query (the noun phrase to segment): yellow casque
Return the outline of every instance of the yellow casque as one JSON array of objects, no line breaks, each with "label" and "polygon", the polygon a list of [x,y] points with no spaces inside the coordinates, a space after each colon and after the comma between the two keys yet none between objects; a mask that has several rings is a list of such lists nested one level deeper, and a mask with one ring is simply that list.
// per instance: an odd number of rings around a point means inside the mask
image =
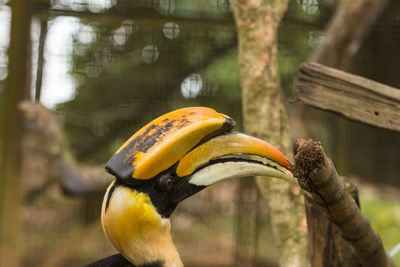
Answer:
[{"label": "yellow casque", "polygon": [[138,180],[143,180],[152,178],[170,167],[204,138],[215,133],[226,132],[231,130],[235,124],[231,118],[216,111],[210,108],[202,107],[192,107],[176,110],[161,116],[152,121],[138,131],[121,146],[107,164],[107,170],[119,178],[127,180],[131,178]]}]

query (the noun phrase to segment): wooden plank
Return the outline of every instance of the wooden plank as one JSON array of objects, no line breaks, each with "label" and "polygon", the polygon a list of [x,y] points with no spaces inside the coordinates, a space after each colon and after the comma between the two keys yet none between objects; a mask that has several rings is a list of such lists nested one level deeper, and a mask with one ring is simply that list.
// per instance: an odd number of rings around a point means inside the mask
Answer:
[{"label": "wooden plank", "polygon": [[300,68],[297,85],[297,96],[306,104],[322,109],[337,112],[351,119],[375,126],[400,132],[400,90],[362,77],[344,72],[315,63],[304,63]]}]

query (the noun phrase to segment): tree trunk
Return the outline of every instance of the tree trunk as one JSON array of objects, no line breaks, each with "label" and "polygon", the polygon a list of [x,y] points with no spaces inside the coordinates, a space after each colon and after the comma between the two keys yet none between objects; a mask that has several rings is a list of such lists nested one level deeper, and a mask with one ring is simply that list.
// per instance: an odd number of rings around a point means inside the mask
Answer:
[{"label": "tree trunk", "polygon": [[[243,104],[244,126],[247,133],[268,141],[282,151],[289,159],[293,159],[292,146],[286,112],[282,102],[278,69],[276,61],[277,47],[277,29],[281,19],[287,8],[287,1],[269,0],[258,1],[232,0],[231,2],[237,28],[239,40],[239,62]],[[293,186],[278,180],[268,181],[259,176],[257,180],[262,195],[268,199],[272,215],[271,219],[273,230],[280,242],[280,260],[281,266],[307,266],[307,232],[303,198],[297,185]]]},{"label": "tree trunk", "polygon": [[20,0],[10,2],[12,12],[8,67],[9,72],[6,89],[3,93],[1,117],[3,126],[1,136],[2,140],[1,151],[2,155],[0,169],[1,174],[0,179],[0,266],[11,266],[15,267],[19,265],[20,222],[21,202],[20,196],[21,162],[21,146],[22,140],[23,120],[21,112],[17,109],[17,105],[26,95],[30,87],[30,30],[31,19],[30,12],[30,0]]}]

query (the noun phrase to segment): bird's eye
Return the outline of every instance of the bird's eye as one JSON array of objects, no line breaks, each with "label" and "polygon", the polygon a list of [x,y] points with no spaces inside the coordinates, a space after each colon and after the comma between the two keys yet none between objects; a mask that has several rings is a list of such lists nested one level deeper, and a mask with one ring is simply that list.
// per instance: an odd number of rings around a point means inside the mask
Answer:
[{"label": "bird's eye", "polygon": [[172,187],[173,183],[173,179],[169,178],[168,178],[165,185],[166,185],[166,188],[169,189]]},{"label": "bird's eye", "polygon": [[158,185],[159,190],[163,191],[167,191],[168,190],[172,187],[174,183],[174,179],[169,175],[162,175],[164,176],[160,177]]}]

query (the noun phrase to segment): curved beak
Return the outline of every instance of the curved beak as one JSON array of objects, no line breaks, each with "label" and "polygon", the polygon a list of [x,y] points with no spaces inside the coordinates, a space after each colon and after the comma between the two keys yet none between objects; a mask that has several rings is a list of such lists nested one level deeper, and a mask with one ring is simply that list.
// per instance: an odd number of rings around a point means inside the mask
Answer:
[{"label": "curved beak", "polygon": [[175,190],[174,195],[179,196],[178,202],[208,186],[223,180],[251,176],[264,176],[267,178],[276,178],[295,183],[296,181],[289,169],[290,163],[280,151],[271,145],[259,139],[240,133],[231,133],[215,137],[208,141],[198,146],[185,155],[178,163],[176,170],[177,176],[186,178]]}]

